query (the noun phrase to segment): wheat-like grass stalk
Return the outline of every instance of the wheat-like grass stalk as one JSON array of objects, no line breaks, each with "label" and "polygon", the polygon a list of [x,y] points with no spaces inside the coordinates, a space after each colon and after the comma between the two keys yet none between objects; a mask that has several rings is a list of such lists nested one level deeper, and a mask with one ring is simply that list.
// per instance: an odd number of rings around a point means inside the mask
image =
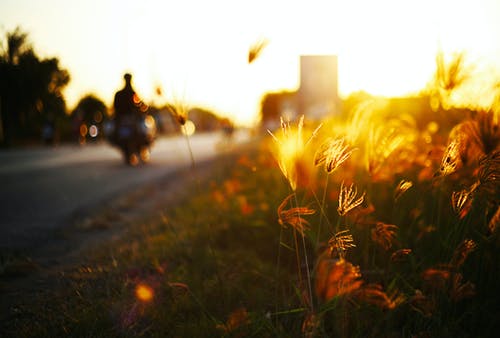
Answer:
[{"label": "wheat-like grass stalk", "polygon": [[328,247],[331,255],[335,250],[341,259],[344,259],[346,251],[350,248],[354,248],[355,246],[353,236],[350,234],[348,229],[335,233],[329,240],[328,243]]},{"label": "wheat-like grass stalk", "polygon": [[289,209],[285,209],[290,202],[292,198],[296,196],[295,194],[291,194],[284,199],[278,208],[278,221],[281,226],[286,228],[287,225],[290,225],[293,229],[297,231],[303,236],[305,235],[305,231],[308,230],[309,222],[301,216],[308,215],[312,215],[316,211],[307,207],[293,207]]},{"label": "wheat-like grass stalk", "polygon": [[401,180],[396,188],[394,193],[394,197],[395,201],[398,201],[401,196],[413,186],[413,183],[410,181],[405,180]]},{"label": "wheat-like grass stalk", "polygon": [[[305,232],[308,228],[309,223],[301,216],[306,215],[311,215],[315,213],[315,210],[304,207],[298,207],[298,203],[295,192],[285,198],[278,208],[278,219],[279,223],[282,227],[286,227],[286,225],[290,225],[293,229],[296,253],[297,264],[299,276],[299,280],[302,280],[298,242],[296,232],[301,233],[304,256],[304,262],[306,266],[307,283],[309,296],[309,303],[313,309],[312,289],[311,285],[308,259],[305,242]],[[294,197],[295,207],[288,209],[284,208],[290,203]]]},{"label": "wheat-like grass stalk", "polygon": [[396,225],[388,224],[381,222],[377,222],[377,223],[371,232],[372,238],[375,242],[381,245],[385,250],[389,250],[391,248],[396,235],[396,231],[398,228]]},{"label": "wheat-like grass stalk", "polygon": [[[340,138],[336,139],[330,138],[324,142],[316,152],[314,158],[314,165],[319,166],[324,165],[325,172],[327,173],[321,204],[322,211],[324,209],[329,179],[329,175],[342,165],[351,155],[354,150],[346,143],[345,138]],[[318,224],[317,238],[316,245],[318,245],[320,238],[324,212],[321,212]]]},{"label": "wheat-like grass stalk", "polygon": [[190,137],[190,133],[186,125],[188,121],[189,106],[186,102],[178,100],[174,106],[170,106],[170,110],[172,113],[175,119],[179,125],[183,134],[184,134],[189,152],[191,163],[191,168],[194,169],[195,167],[195,161],[194,156],[191,145]]},{"label": "wheat-like grass stalk", "polygon": [[337,139],[329,139],[324,142],[317,151],[315,155],[314,162],[316,166],[324,165],[325,171],[329,174],[336,170],[337,168],[349,158],[354,150],[346,143],[344,138]]},{"label": "wheat-like grass stalk", "polygon": [[350,211],[363,203],[364,199],[366,193],[364,192],[361,196],[356,199],[358,191],[357,192],[357,187],[355,187],[353,182],[349,187],[344,186],[344,181],[342,181],[340,189],[339,198],[339,204],[337,210],[340,216],[344,216]]},{"label": "wheat-like grass stalk", "polygon": [[461,138],[459,137],[452,140],[447,146],[441,161],[439,172],[442,175],[448,175],[456,171],[461,163],[460,154]]},{"label": "wheat-like grass stalk", "polygon": [[261,54],[264,48],[268,45],[269,41],[266,39],[259,39],[259,40],[253,43],[250,47],[248,53],[248,63],[250,64],[254,62]]},{"label": "wheat-like grass stalk", "polygon": [[460,190],[462,191],[454,192],[452,194],[452,198],[451,196],[452,201],[452,205],[454,210],[457,214],[461,214],[464,209],[465,208],[470,196],[470,191],[466,190]]},{"label": "wheat-like grass stalk", "polygon": [[290,125],[290,121],[287,121],[280,117],[281,131],[281,135],[276,136],[271,131],[267,130],[276,144],[277,148],[275,153],[275,157],[282,173],[287,180],[292,190],[296,192],[297,186],[297,163],[303,155],[305,150],[313,138],[317,135],[318,131],[321,127],[321,124],[316,128],[306,142],[304,142],[303,134],[304,116],[303,114],[299,119],[297,126],[294,130]]}]

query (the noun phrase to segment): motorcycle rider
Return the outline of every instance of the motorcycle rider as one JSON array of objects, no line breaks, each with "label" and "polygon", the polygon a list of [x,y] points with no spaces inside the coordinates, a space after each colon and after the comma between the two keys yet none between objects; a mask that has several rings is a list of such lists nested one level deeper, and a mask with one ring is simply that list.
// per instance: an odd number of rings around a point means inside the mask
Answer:
[{"label": "motorcycle rider", "polygon": [[[124,76],[125,85],[121,90],[117,91],[114,97],[114,104],[113,104],[115,116],[115,132],[114,139],[117,140],[120,132],[120,126],[125,124],[134,126],[134,130],[138,122],[143,117],[146,112],[148,107],[142,102],[132,86],[132,75],[129,73],[125,73]],[[135,129],[133,133],[137,132]]]},{"label": "motorcycle rider", "polygon": [[132,86],[132,75],[129,73],[124,74],[125,86],[115,94],[113,104],[115,117],[114,130],[111,134],[111,143],[117,146],[121,149],[128,164],[136,164],[139,158],[146,162],[149,158],[149,147],[151,146],[155,133],[154,119],[148,115],[148,106],[140,100]]},{"label": "motorcycle rider", "polygon": [[129,116],[137,114],[140,111],[139,106],[141,102],[131,84],[132,77],[133,76],[129,73],[124,74],[125,86],[115,94],[114,99],[114,106],[115,116],[118,124],[123,120],[125,116]]}]

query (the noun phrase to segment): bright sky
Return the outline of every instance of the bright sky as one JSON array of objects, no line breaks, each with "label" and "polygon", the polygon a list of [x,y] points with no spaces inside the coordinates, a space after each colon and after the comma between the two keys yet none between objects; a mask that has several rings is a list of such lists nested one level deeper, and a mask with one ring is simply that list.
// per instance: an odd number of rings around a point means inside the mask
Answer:
[{"label": "bright sky", "polygon": [[[391,96],[402,95],[421,90],[433,75],[436,51],[440,48],[447,52],[466,50],[468,58],[489,66],[494,58],[500,62],[500,0],[421,0],[417,1],[395,0],[297,0],[255,0],[249,1],[227,0],[144,0],[140,1],[112,0],[2,0],[0,4],[0,31],[4,41],[5,33],[19,26],[27,33],[36,52],[43,57],[58,57],[62,67],[70,71],[72,79],[65,93],[68,105],[71,109],[84,94],[94,93],[111,105],[114,92],[123,85],[122,75],[126,71],[132,72],[135,89],[148,102],[162,103],[173,98],[208,107],[223,115],[235,118],[237,122],[247,124],[255,122],[262,94],[268,90],[295,89],[298,85],[298,63],[300,54],[336,54],[339,58],[339,91],[344,96],[354,91],[365,90],[373,94]],[[253,64],[247,64],[248,47],[263,37],[270,42]],[[164,91],[162,98],[155,94],[157,85]]]}]

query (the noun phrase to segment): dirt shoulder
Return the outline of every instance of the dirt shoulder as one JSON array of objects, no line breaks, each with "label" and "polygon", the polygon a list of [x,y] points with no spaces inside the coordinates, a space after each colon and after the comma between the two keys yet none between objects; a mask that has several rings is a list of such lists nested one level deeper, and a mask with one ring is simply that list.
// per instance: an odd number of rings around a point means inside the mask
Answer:
[{"label": "dirt shoulder", "polygon": [[224,154],[213,160],[196,164],[196,168],[177,171],[162,178],[136,188],[124,195],[115,197],[91,209],[86,208],[75,213],[64,227],[59,229],[48,244],[28,255],[3,257],[2,268],[0,272],[0,293],[2,297],[0,327],[1,322],[15,316],[17,304],[28,304],[30,299],[51,288],[57,287],[56,281],[68,270],[83,266],[92,260],[92,252],[113,245],[113,241],[123,238],[135,225],[142,224],[151,220],[161,218],[163,213],[194,193],[197,187],[206,187],[210,177],[217,173],[217,168],[234,163],[234,154]]}]

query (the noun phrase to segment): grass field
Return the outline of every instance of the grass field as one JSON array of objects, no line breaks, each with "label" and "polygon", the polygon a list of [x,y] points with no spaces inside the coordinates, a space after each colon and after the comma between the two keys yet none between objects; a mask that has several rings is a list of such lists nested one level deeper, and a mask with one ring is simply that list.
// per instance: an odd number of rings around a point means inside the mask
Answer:
[{"label": "grass field", "polygon": [[500,184],[500,133],[495,112],[461,112],[451,126],[404,115],[374,114],[368,105],[344,119],[319,122],[305,120],[283,121],[281,127],[236,153],[220,159],[207,175],[200,179],[195,170],[184,188],[190,193],[163,206],[161,213],[145,215],[143,220],[132,225],[125,236],[85,256],[85,264],[62,270],[51,286],[22,305],[8,323],[3,324],[6,336],[160,337],[492,337],[500,328],[500,259]]}]

